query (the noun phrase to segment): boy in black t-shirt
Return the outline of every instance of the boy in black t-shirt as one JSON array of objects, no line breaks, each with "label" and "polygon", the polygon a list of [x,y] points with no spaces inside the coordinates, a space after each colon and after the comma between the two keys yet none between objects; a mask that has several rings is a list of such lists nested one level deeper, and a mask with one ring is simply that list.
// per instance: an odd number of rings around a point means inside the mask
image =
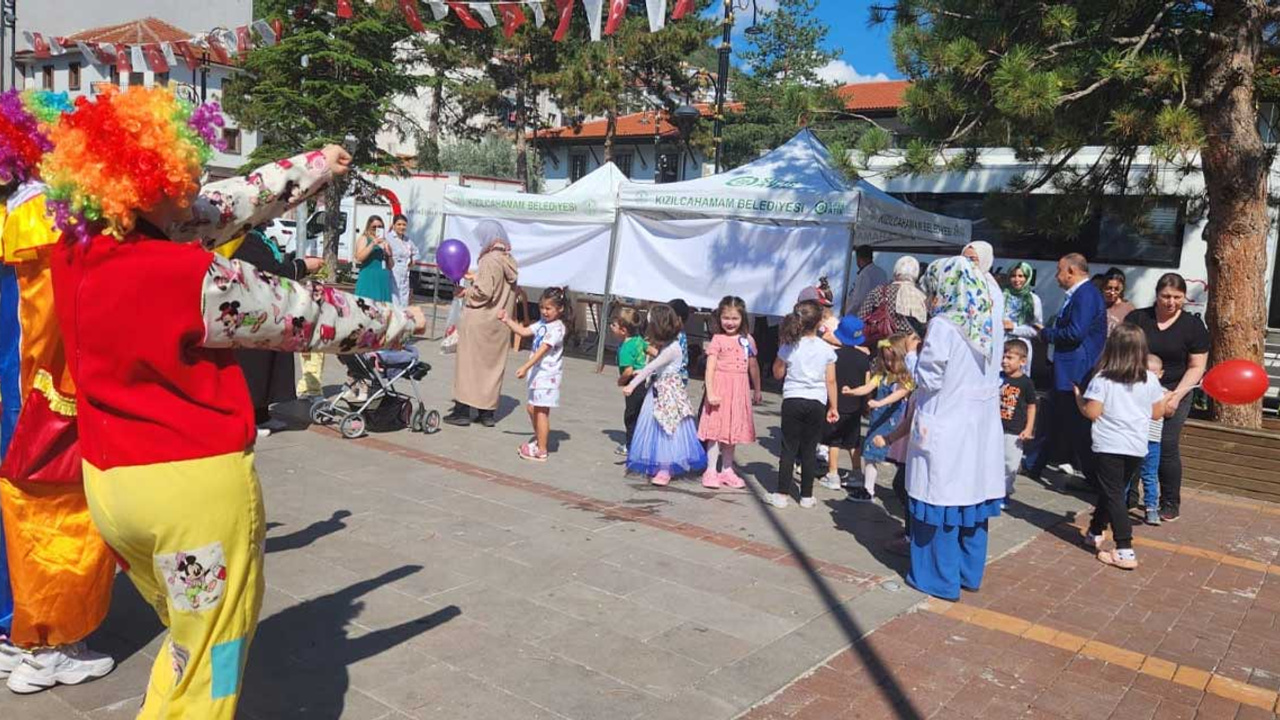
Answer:
[{"label": "boy in black t-shirt", "polygon": [[[859,467],[859,452],[862,442],[862,418],[864,397],[841,394],[837,402],[839,418],[835,424],[828,424],[823,442],[831,448],[828,458],[828,474],[819,480],[819,484],[829,489],[837,490],[841,489],[839,474],[839,449],[848,450],[853,469]],[[837,387],[858,387],[866,383],[870,367],[870,353],[864,346],[864,325],[861,319],[851,314],[842,318],[833,336],[842,344],[836,351],[836,375]]]},{"label": "boy in black t-shirt", "polygon": [[1032,438],[1034,432],[1037,401],[1037,397],[1033,381],[1024,374],[1022,369],[1028,358],[1028,348],[1021,339],[1012,339],[1005,342],[1002,360],[1002,383],[1000,393],[1000,409],[1005,441],[1004,450],[1005,458],[1006,496],[1013,496],[1014,484],[1023,456],[1023,442]]}]

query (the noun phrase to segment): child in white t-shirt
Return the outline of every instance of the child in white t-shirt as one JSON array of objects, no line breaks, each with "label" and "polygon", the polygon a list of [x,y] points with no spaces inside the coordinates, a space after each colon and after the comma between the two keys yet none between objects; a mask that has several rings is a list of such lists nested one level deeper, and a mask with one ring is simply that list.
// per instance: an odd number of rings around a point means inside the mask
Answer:
[{"label": "child in white t-shirt", "polygon": [[799,457],[801,464],[800,507],[809,509],[815,505],[812,493],[814,481],[818,475],[817,445],[828,424],[838,421],[835,365],[837,358],[835,349],[816,335],[823,315],[821,306],[815,300],[796,303],[793,313],[784,318],[779,334],[781,348],[773,366],[774,378],[784,380],[781,416],[782,445],[777,490],[764,499],[776,508],[785,508],[793,484],[795,460]]},{"label": "child in white t-shirt", "polygon": [[518,453],[522,459],[542,462],[547,459],[549,430],[549,416],[551,408],[558,407],[563,373],[563,355],[569,309],[565,288],[552,287],[544,291],[539,302],[540,320],[526,327],[508,317],[503,310],[499,312],[499,318],[519,336],[533,339],[530,357],[516,372],[517,378],[528,378],[527,408],[534,434],[534,439],[519,446]]},{"label": "child in white t-shirt", "polygon": [[[1147,368],[1148,345],[1143,331],[1134,324],[1122,323],[1108,336],[1096,373],[1083,394],[1075,387],[1077,404],[1081,413],[1092,422],[1092,449],[1096,457],[1098,496],[1092,520],[1084,538],[1085,545],[1098,551],[1097,557],[1103,563],[1127,570],[1137,569],[1137,559],[1132,547],[1132,524],[1126,508],[1126,490],[1128,481],[1137,473],[1147,453],[1150,421],[1163,416],[1165,394],[1156,375]],[[1108,551],[1101,550],[1102,534],[1107,524],[1111,525],[1116,550]]]}]

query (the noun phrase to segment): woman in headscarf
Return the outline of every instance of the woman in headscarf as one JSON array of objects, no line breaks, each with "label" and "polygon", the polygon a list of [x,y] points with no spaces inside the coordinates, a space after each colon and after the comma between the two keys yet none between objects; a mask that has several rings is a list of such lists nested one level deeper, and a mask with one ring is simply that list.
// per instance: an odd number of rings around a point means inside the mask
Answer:
[{"label": "woman in headscarf", "polygon": [[893,280],[872,290],[859,308],[855,309],[866,324],[877,318],[886,317],[891,327],[886,335],[881,327],[873,336],[868,332],[868,340],[874,342],[896,333],[915,332],[927,322],[926,298],[916,285],[920,271],[919,261],[911,256],[903,256],[896,261],[893,268]]},{"label": "woman in headscarf", "polygon": [[[962,255],[972,261],[979,269],[987,287],[992,306],[992,317],[996,320],[993,323],[992,346],[999,349],[997,356],[1001,355],[1005,340],[1005,327],[1001,319],[1005,317],[1005,301],[1004,294],[992,272],[994,260],[994,250],[992,245],[985,241],[973,241],[964,247]],[[1000,362],[994,362],[987,369],[988,378],[994,386],[999,387],[1001,380]]]},{"label": "woman in headscarf", "polygon": [[1037,326],[1043,326],[1043,309],[1041,299],[1033,292],[1034,278],[1034,270],[1028,262],[1019,262],[1009,271],[1009,286],[1005,298],[1004,329],[1011,336],[1021,339],[1027,349],[1027,355],[1024,371],[1029,377],[1031,371],[1033,356],[1033,341],[1038,335]]},{"label": "woman in headscarf", "polygon": [[924,283],[929,300],[929,319],[916,370],[915,408],[906,460],[911,565],[907,581],[921,591],[946,600],[958,600],[961,589],[978,590],[986,561],[988,518],[999,515],[1005,491],[1003,476],[1003,441],[998,388],[989,382],[989,368],[998,367],[1002,347],[994,342],[996,318],[986,279],[976,264],[957,256],[933,262],[927,270]]},{"label": "woman in headscarf", "polygon": [[454,408],[444,421],[456,426],[468,426],[471,422],[471,409],[477,410],[479,423],[490,428],[496,423],[495,414],[498,406],[511,336],[509,328],[498,319],[500,310],[511,316],[514,312],[517,290],[518,269],[505,228],[498,221],[484,220],[477,225],[475,239],[482,247],[470,285],[462,293],[464,304],[458,327],[457,359],[454,383]]}]

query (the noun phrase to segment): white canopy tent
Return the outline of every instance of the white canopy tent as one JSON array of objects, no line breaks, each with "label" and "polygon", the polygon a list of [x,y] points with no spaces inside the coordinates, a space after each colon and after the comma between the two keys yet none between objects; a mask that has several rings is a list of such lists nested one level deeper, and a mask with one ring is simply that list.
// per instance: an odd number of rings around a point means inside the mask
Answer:
[{"label": "white canopy tent", "polygon": [[835,168],[829,151],[807,128],[783,145],[752,162],[723,173],[679,183],[659,185],[622,184],[619,195],[620,210],[616,266],[628,269],[614,278],[607,293],[658,301],[680,297],[694,306],[714,307],[724,294],[742,296],[753,314],[783,315],[789,312],[799,291],[826,275],[839,298],[847,292],[854,242],[904,249],[922,249],[964,245],[971,236],[970,222],[921,211],[862,181],[851,186]]},{"label": "white canopy tent", "polygon": [[480,220],[495,219],[502,222],[511,239],[513,254],[519,266],[521,284],[533,287],[569,286],[572,291],[600,294],[605,293],[616,218],[619,187],[625,183],[625,177],[613,163],[608,163],[554,194],[509,193],[451,185],[445,190],[443,238],[457,238],[468,246],[474,259],[480,251],[474,231]]}]

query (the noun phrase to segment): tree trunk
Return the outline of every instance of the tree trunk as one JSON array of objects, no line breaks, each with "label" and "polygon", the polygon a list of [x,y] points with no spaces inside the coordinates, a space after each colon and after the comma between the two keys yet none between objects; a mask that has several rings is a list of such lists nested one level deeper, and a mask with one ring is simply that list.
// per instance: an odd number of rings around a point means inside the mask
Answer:
[{"label": "tree trunk", "polygon": [[[345,176],[333,179],[324,189],[325,206],[324,253],[324,261],[330,278],[336,280],[337,273],[339,242],[343,229],[341,224],[342,200],[348,185],[348,179]],[[348,221],[354,221],[353,217]]]},{"label": "tree trunk", "polygon": [[437,75],[433,78],[432,91],[432,101],[428,119],[428,137],[430,141],[438,146],[440,139],[441,116],[444,99],[443,92],[444,77],[437,70]]},{"label": "tree trunk", "polygon": [[523,188],[526,192],[530,189],[526,141],[527,111],[525,99],[523,56],[519,56],[517,60],[517,66],[515,88],[515,129],[516,135],[515,142],[516,152],[515,163],[516,177],[523,183]]},{"label": "tree trunk", "polygon": [[[1209,366],[1228,359],[1245,359],[1262,363],[1265,337],[1265,301],[1268,157],[1257,129],[1253,77],[1262,44],[1263,8],[1261,3],[1226,0],[1215,3],[1212,30],[1229,41],[1211,46],[1204,65],[1199,113],[1208,138],[1201,153],[1208,200],[1208,220],[1204,232],[1208,247],[1206,258],[1210,294],[1206,318],[1212,341]],[[1229,426],[1260,428],[1262,409],[1260,401],[1244,406],[1215,405],[1215,418]]]},{"label": "tree trunk", "polygon": [[614,144],[617,128],[617,113],[615,109],[611,109],[606,112],[606,130],[604,142],[603,161],[605,163],[613,162]]}]

